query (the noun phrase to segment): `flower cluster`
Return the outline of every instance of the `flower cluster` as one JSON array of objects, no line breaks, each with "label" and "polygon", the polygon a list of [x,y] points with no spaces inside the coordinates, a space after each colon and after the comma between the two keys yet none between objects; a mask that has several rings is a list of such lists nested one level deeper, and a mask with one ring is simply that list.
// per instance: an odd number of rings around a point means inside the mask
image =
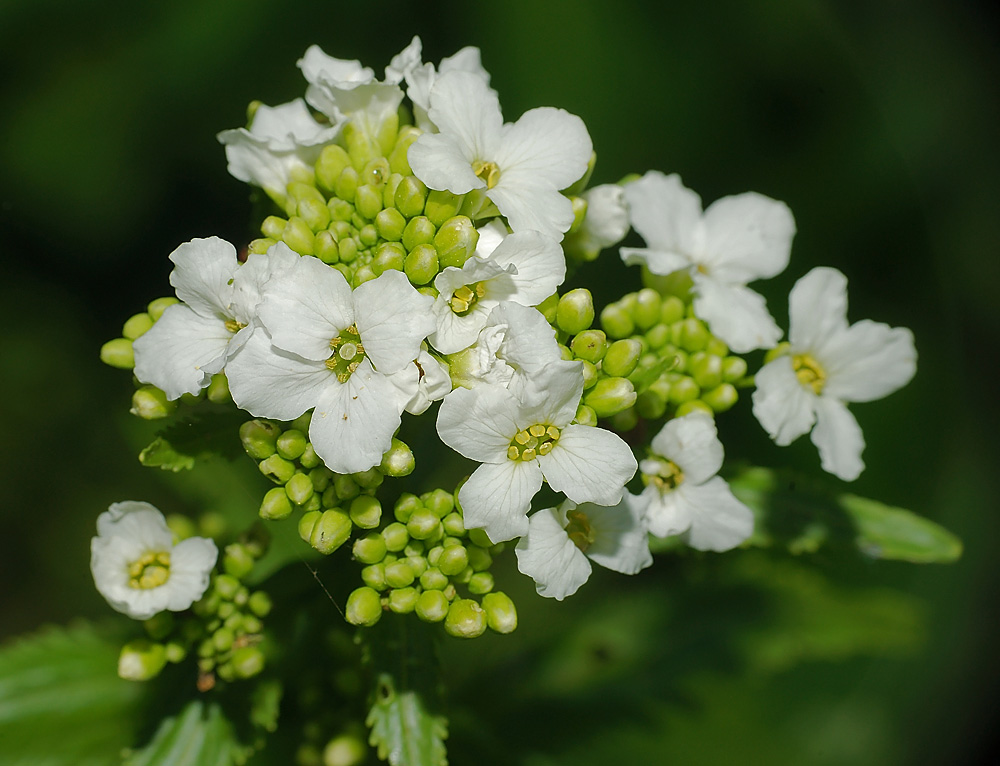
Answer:
[{"label": "flower cluster", "polygon": [[[359,62],[335,59],[314,46],[298,62],[307,83],[303,98],[274,107],[254,105],[248,126],[219,133],[233,176],[263,190],[274,206],[244,251],[216,237],[186,242],[171,254],[176,299],[162,299],[126,323],[122,336],[101,350],[106,362],[133,370],[143,392],[133,409],[148,418],[172,415],[178,402],[208,400],[248,413],[239,439],[274,487],[263,496],[259,516],[273,521],[297,514],[300,536],[327,556],[349,542],[364,584],[351,592],[346,611],[350,623],[372,626],[384,612],[413,613],[459,637],[512,630],[517,618],[509,598],[495,590],[489,565],[511,539],[519,570],[533,579],[541,596],[565,599],[589,578],[592,563],[633,575],[652,563],[648,537],[678,537],[695,550],[725,551],[744,543],[753,533],[754,516],[720,477],[724,454],[714,419],[738,403],[740,390],[753,386],[753,411],[769,435],[782,445],[811,430],[825,470],[849,481],[861,472],[864,440],[845,403],[877,399],[904,385],[915,372],[915,352],[909,331],[870,322],[846,324],[846,279],[834,269],[815,269],[797,283],[790,297],[791,325],[787,344],[762,295],[747,285],[780,274],[788,265],[796,225],[787,205],[754,192],[723,198],[707,207],[676,177],[655,171],[615,184],[586,188],[595,158],[584,121],[558,108],[537,108],[508,123],[476,49],[468,48],[436,64],[425,62],[416,37],[378,76]],[[429,409],[437,418],[425,433],[473,463],[447,483],[457,492],[396,493],[392,519],[382,517],[394,483],[428,456],[437,468],[443,454],[411,449],[398,438],[404,412],[419,419]],[[641,266],[646,286],[596,310],[588,289],[561,290],[568,274],[624,239],[631,227],[646,246],[620,248],[623,263]],[[188,606],[201,592],[127,608],[134,617]],[[95,576],[100,587],[112,557],[95,543]],[[767,361],[754,377],[746,354],[764,349]],[[123,597],[101,588],[118,609]],[[542,490],[559,500],[535,501]]]}]

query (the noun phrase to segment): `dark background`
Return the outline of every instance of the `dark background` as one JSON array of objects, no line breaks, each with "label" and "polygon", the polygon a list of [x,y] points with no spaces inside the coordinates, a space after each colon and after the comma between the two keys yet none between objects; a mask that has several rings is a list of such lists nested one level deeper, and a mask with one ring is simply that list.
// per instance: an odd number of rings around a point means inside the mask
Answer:
[{"label": "dark background", "polygon": [[[851,562],[832,574],[848,584],[904,592],[919,617],[918,637],[829,651],[768,673],[718,662],[678,683],[678,667],[650,664],[671,694],[648,692],[670,719],[633,737],[622,722],[601,740],[625,758],[672,757],[686,763],[970,763],[986,757],[997,689],[997,352],[1000,221],[996,18],[971,5],[940,2],[841,3],[812,1],[677,3],[536,2],[360,5],[252,0],[155,4],[6,0],[0,3],[0,403],[2,639],[46,624],[109,613],[90,583],[88,543],[96,516],[113,501],[144,498],[163,508],[183,506],[168,477],[139,466],[134,456],[143,434],[128,416],[129,376],[99,364],[98,348],[151,299],[169,293],[167,254],[182,241],[215,234],[241,244],[254,236],[247,187],[228,176],[216,132],[243,124],[250,99],[279,104],[305,92],[296,61],[311,42],[340,58],[358,58],[378,72],[417,33],[424,39],[424,60],[436,61],[469,43],[480,47],[509,121],[533,106],[558,105],[584,118],[598,151],[597,183],[653,168],[677,173],[706,200],[752,189],[788,202],[799,227],[788,272],[761,287],[776,318],[787,321],[786,291],[814,265],[836,265],[850,278],[851,320],[869,318],[914,329],[920,360],[915,382],[884,402],[854,408],[867,437],[866,471],[850,490],[916,511],[952,529],[966,541],[965,557],[951,567]],[[718,615],[741,601],[736,583],[754,582],[754,558],[730,564],[661,562],[636,585],[638,615],[669,602],[671,642],[727,634]],[[722,425],[728,453],[764,465],[792,464],[818,475],[818,457],[806,441],[781,451],[771,445],[744,408]],[[632,581],[597,579],[579,605],[536,604],[527,588],[525,615],[553,623],[540,630],[525,626],[527,644],[558,633],[560,616],[598,623],[603,598],[629,592]],[[638,285],[610,254],[580,275],[614,297]],[[544,740],[537,718],[520,733],[548,756],[523,761],[541,764],[585,749],[586,737]],[[625,677],[646,675],[642,653]],[[571,685],[564,698],[588,699]]]}]

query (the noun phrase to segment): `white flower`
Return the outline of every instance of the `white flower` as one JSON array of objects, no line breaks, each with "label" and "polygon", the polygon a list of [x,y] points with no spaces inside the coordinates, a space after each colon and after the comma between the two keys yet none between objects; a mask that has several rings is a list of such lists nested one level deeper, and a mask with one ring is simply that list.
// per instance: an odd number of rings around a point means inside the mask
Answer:
[{"label": "white flower", "polygon": [[504,124],[497,96],[477,74],[453,70],[438,77],[430,94],[429,117],[441,132],[422,134],[408,151],[408,159],[414,174],[430,188],[464,194],[480,188],[507,219],[513,231],[536,230],[559,240],[575,219],[571,203],[560,191],[579,179],[586,172],[593,144],[581,119],[562,110],[546,107],[529,110],[514,124]]},{"label": "white flower", "polygon": [[206,239],[195,239],[178,247],[169,257],[176,264],[169,278],[181,303],[168,307],[152,328],[134,341],[135,375],[142,383],[150,383],[162,389],[172,401],[185,393],[196,394],[209,384],[212,375],[221,371],[229,358],[242,346],[251,332],[261,289],[274,273],[289,267],[300,259],[283,243],[277,243],[264,254],[253,254],[241,267],[234,246],[218,237]]},{"label": "white flower", "polygon": [[216,138],[224,145],[230,174],[239,180],[261,187],[277,200],[284,200],[287,186],[298,174],[306,175],[311,172],[324,146],[333,141],[339,128],[320,124],[312,116],[301,98],[275,107],[260,105],[255,112],[249,130],[243,128],[221,131]]},{"label": "white flower", "polygon": [[567,236],[566,247],[571,247],[586,260],[594,260],[601,251],[617,244],[626,236],[630,228],[629,215],[624,188],[618,184],[604,184],[587,189],[580,195],[587,203],[586,214],[579,229]]},{"label": "white flower", "polygon": [[186,609],[203,596],[208,586],[218,553],[215,543],[208,539],[193,537],[174,544],[173,535],[159,510],[145,502],[128,501],[114,504],[97,518],[98,535],[91,540],[91,569],[97,589],[114,609],[138,620],[145,620],[164,610],[179,611]]},{"label": "white flower", "polygon": [[434,284],[439,293],[433,308],[437,328],[429,339],[432,345],[443,354],[455,353],[475,343],[480,331],[485,325],[491,310],[504,300],[533,307],[550,296],[565,278],[565,260],[558,242],[537,232],[526,231],[510,234],[485,258],[476,255],[469,258],[461,268],[449,267],[437,275]]},{"label": "white flower", "polygon": [[666,275],[681,270],[689,271],[693,282],[695,313],[708,323],[713,333],[738,353],[774,346],[782,334],[767,310],[763,297],[745,286],[749,282],[778,275],[787,266],[796,225],[786,204],[752,192],[721,198],[702,213],[700,196],[683,186],[679,176],[652,171],[624,187],[633,226],[648,244],[646,249],[621,248],[622,259],[627,265],[641,264],[657,275]]},{"label": "white flower", "polygon": [[642,516],[642,506],[633,502],[632,496],[626,494],[621,503],[608,507],[588,503],[578,506],[568,499],[558,507],[539,510],[528,519],[528,533],[519,540],[515,549],[519,571],[533,578],[539,595],[560,600],[571,595],[588,580],[592,570],[589,559],[613,571],[625,574],[635,574],[652,564],[647,533]]},{"label": "white flower", "polygon": [[547,368],[534,377],[523,399],[505,387],[484,384],[471,389],[458,388],[445,398],[438,413],[437,430],[443,442],[469,459],[482,463],[458,493],[468,528],[482,527],[493,542],[501,542],[524,534],[529,526],[526,517],[531,501],[545,479],[554,491],[561,492],[576,502],[592,502],[602,505],[614,505],[621,499],[624,485],[635,472],[636,462],[628,446],[616,435],[603,429],[571,423],[579,405],[583,381],[578,365],[571,369],[562,366]]},{"label": "white flower", "polygon": [[726,551],[744,542],[753,532],[753,512],[735,497],[724,480],[716,475],[722,466],[724,453],[714,422],[709,415],[696,412],[669,421],[653,439],[651,445],[654,456],[641,461],[639,466],[646,488],[640,497],[646,505],[646,522],[650,532],[659,537],[682,534],[690,546],[699,550]]},{"label": "white flower", "polygon": [[452,383],[448,367],[435,356],[429,353],[423,343],[416,359],[411,363],[417,372],[416,376],[405,375],[393,375],[389,377],[406,403],[404,409],[411,414],[419,415],[426,411],[433,402],[441,399],[452,391]]},{"label": "white flower", "polygon": [[872,401],[884,397],[905,385],[916,372],[916,353],[912,334],[907,328],[892,328],[885,324],[864,320],[849,326],[847,320],[847,279],[838,269],[815,268],[799,280],[790,293],[790,325],[787,352],[770,361],[755,377],[756,389],[753,394],[753,412],[770,436],[780,445],[787,445],[811,429],[811,438],[819,451],[823,469],[848,482],[857,478],[865,467],[861,457],[865,442],[860,427],[844,403]]},{"label": "white flower", "polygon": [[422,341],[433,328],[429,298],[418,293],[400,271],[388,271],[352,291],[342,274],[315,258],[305,257],[269,285],[258,312],[263,328],[254,332],[226,369],[235,403],[255,416],[289,421],[315,406],[308,433],[316,451],[331,470],[341,474],[359,472],[378,464],[400,422],[401,413],[417,390],[419,371],[415,364]]},{"label": "white flower", "polygon": [[437,128],[428,115],[430,103],[430,93],[439,75],[453,71],[462,71],[478,76],[488,87],[490,79],[489,73],[482,67],[480,50],[475,47],[467,46],[452,56],[443,59],[437,68],[431,63],[419,64],[408,68],[398,67],[396,71],[402,71],[407,84],[407,96],[412,100],[415,125],[424,131],[431,131]]}]

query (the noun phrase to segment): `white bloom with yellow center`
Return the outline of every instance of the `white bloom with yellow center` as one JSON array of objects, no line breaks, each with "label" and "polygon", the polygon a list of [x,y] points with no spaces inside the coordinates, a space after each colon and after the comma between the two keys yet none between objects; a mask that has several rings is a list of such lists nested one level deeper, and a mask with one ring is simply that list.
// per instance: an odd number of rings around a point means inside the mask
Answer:
[{"label": "white bloom with yellow center", "polygon": [[823,469],[847,481],[855,480],[865,468],[861,456],[865,443],[861,428],[845,404],[852,402],[865,402],[883,398],[908,383],[916,371],[916,353],[912,331],[866,320],[847,325],[847,279],[840,271],[830,268],[815,268],[795,283],[789,298],[790,315],[789,342],[781,355],[767,363],[755,377],[756,389],[753,394],[753,413],[777,445],[786,446],[808,431],[819,452]]},{"label": "white bloom with yellow center", "polygon": [[126,501],[113,505],[97,519],[98,534],[91,542],[91,569],[97,589],[113,608],[135,619],[145,620],[164,610],[181,611],[188,608],[205,593],[219,553],[213,540],[197,537],[188,538],[176,544],[161,512],[146,502]]}]

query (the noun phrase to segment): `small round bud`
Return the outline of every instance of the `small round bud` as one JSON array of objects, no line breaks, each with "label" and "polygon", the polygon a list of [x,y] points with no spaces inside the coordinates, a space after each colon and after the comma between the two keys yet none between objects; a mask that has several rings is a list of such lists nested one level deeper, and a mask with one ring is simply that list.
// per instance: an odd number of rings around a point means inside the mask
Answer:
[{"label": "small round bud", "polygon": [[708,343],[711,336],[708,330],[702,322],[695,318],[689,318],[680,323],[680,331],[679,344],[685,351],[692,352],[703,350]]},{"label": "small round bud", "polygon": [[[306,539],[313,548],[325,555],[331,554],[349,538],[353,526],[350,517],[343,511],[339,509],[330,509],[322,512],[316,511],[312,513],[320,513],[319,517],[312,526]],[[303,525],[300,521],[299,530],[302,536]],[[308,514],[301,517],[303,521],[312,514]]]},{"label": "small round bud", "polygon": [[360,495],[351,501],[349,512],[351,519],[355,525],[364,529],[372,529],[378,526],[381,520],[381,504],[377,499],[369,495]]},{"label": "small round bud", "polygon": [[428,193],[424,209],[424,213],[435,226],[439,226],[458,214],[465,195],[456,195],[447,191],[430,190]]},{"label": "small round bud", "polygon": [[333,479],[333,487],[337,498],[343,502],[357,496],[360,492],[360,488],[351,476],[336,474]]},{"label": "small round bud", "polygon": [[582,361],[581,364],[583,376],[583,388],[585,391],[591,388],[596,384],[600,374],[595,365],[588,361]]},{"label": "small round bud", "polygon": [[733,383],[743,378],[747,372],[747,363],[742,357],[732,356],[723,358],[722,369],[722,377],[724,382]]},{"label": "small round bud", "polygon": [[[363,739],[355,733],[344,733],[330,740],[324,747],[321,760],[316,760],[315,766],[360,766],[367,760],[368,750]],[[313,766],[313,764],[302,764],[302,766]]]},{"label": "small round bud", "polygon": [[591,329],[583,331],[575,336],[570,347],[575,357],[595,364],[603,359],[608,349],[607,337],[602,330]]},{"label": "small round bud", "polygon": [[683,403],[677,407],[676,414],[677,417],[682,417],[693,412],[702,412],[709,415],[713,415],[713,411],[709,406],[699,399],[694,399]]},{"label": "small round bud", "polygon": [[439,268],[437,250],[430,244],[420,244],[409,252],[404,261],[404,272],[413,284],[422,285],[429,283],[437,275]]},{"label": "small round bud", "polygon": [[253,614],[259,618],[264,618],[269,614],[273,606],[272,601],[269,595],[263,591],[256,591],[249,596],[247,603],[247,607]]},{"label": "small round bud", "polygon": [[447,535],[460,537],[466,535],[466,529],[464,525],[464,519],[462,515],[456,512],[451,512],[442,519],[443,530]]},{"label": "small round bud", "polygon": [[171,296],[155,299],[147,305],[147,312],[155,323],[162,315],[166,308],[179,302],[178,298]]},{"label": "small round bud", "polygon": [[692,378],[685,376],[679,376],[671,382],[669,398],[670,402],[676,405],[680,405],[686,402],[698,399],[700,395],[700,389]]},{"label": "small round bud", "polygon": [[637,396],[632,383],[628,379],[619,377],[602,378],[583,398],[583,403],[592,408],[599,418],[610,417],[633,406]]},{"label": "small round bud", "polygon": [[393,438],[389,450],[384,454],[379,467],[384,474],[394,478],[398,478],[409,475],[415,469],[415,458],[409,446],[397,438]]},{"label": "small round bud", "polygon": [[445,631],[450,635],[462,638],[474,638],[482,635],[487,626],[487,616],[481,606],[476,602],[470,599],[458,599],[450,605],[445,621]]},{"label": "small round bud", "polygon": [[213,375],[210,379],[209,385],[205,388],[206,398],[210,401],[218,404],[229,403],[232,401],[227,378],[224,373],[220,372]]},{"label": "small round bud", "polygon": [[290,461],[284,459],[277,454],[273,454],[259,463],[258,467],[261,473],[277,484],[283,484],[289,480],[295,473],[295,465]]},{"label": "small round bud", "polygon": [[396,188],[394,199],[394,205],[406,218],[412,218],[419,215],[423,212],[427,195],[427,188],[422,181],[411,175],[405,175]]},{"label": "small round bud", "polygon": [[132,403],[130,413],[146,420],[162,419],[169,416],[176,410],[177,402],[168,400],[164,392],[154,386],[144,386],[133,392]]},{"label": "small round bud", "polygon": [[494,578],[491,573],[483,571],[474,573],[470,578],[467,584],[468,591],[475,595],[483,595],[492,591],[494,587]]},{"label": "small round bud", "polygon": [[330,211],[325,201],[321,199],[310,198],[299,200],[297,207],[297,215],[301,218],[311,231],[318,232],[325,230],[330,223],[331,217]]},{"label": "small round bud", "polygon": [[627,311],[618,303],[611,303],[602,310],[600,317],[601,324],[608,337],[617,339],[626,338],[633,334],[635,327],[633,319]]},{"label": "small round bud", "polygon": [[460,544],[445,547],[435,565],[444,574],[450,577],[458,575],[461,572],[468,566],[468,553],[465,547]]},{"label": "small round bud", "polygon": [[373,532],[355,541],[353,547],[352,552],[355,559],[364,564],[374,564],[382,561],[386,554],[387,550],[384,539],[380,534]]},{"label": "small round bud", "polygon": [[296,429],[290,429],[281,433],[276,442],[276,450],[279,456],[288,460],[294,460],[302,455],[308,442],[305,434]]},{"label": "small round bud", "polygon": [[662,307],[661,296],[657,291],[650,288],[645,288],[636,293],[636,304],[633,310],[633,318],[637,327],[643,332],[659,322]]},{"label": "small round bud", "polygon": [[470,542],[482,548],[491,548],[493,543],[483,529],[479,528],[469,529],[469,538]]},{"label": "small round bud", "polygon": [[427,508],[423,508],[414,512],[410,517],[406,525],[406,529],[411,537],[420,540],[428,539],[440,528],[441,522],[437,515]]},{"label": "small round bud", "polygon": [[419,245],[428,245],[432,244],[436,233],[436,227],[424,216],[416,216],[407,223],[402,236],[402,243],[409,252]]},{"label": "small round bud", "polygon": [[352,165],[347,165],[342,171],[335,185],[335,190],[336,196],[353,204],[355,200],[356,191],[358,186],[359,177],[357,172]]},{"label": "small round bud", "polygon": [[637,396],[635,407],[638,415],[647,420],[655,420],[665,415],[667,403],[666,398],[656,391],[648,389]]},{"label": "small round bud", "polygon": [[556,312],[556,321],[559,328],[568,334],[575,335],[590,327],[594,319],[595,313],[592,295],[589,290],[578,288],[571,291],[560,297]]},{"label": "small round bud", "polygon": [[379,213],[383,208],[382,189],[369,184],[363,184],[357,188],[355,196],[355,205],[357,210],[365,219],[372,220],[376,218]]},{"label": "small round bud", "polygon": [[488,570],[492,566],[493,560],[491,555],[488,549],[474,544],[467,547],[469,566],[476,572]]},{"label": "small round bud", "polygon": [[255,419],[242,424],[239,430],[240,439],[247,454],[257,460],[262,460],[274,454],[276,450],[277,439],[281,432],[280,428],[275,424],[269,421]]},{"label": "small round bud", "polygon": [[[227,573],[239,579],[245,578],[252,570],[256,560],[252,553],[247,546],[240,543],[233,543],[226,546],[223,557],[223,570]],[[272,492],[279,488],[275,488],[271,490]]]},{"label": "small round bud", "polygon": [[101,361],[110,366],[120,369],[134,369],[134,356],[131,339],[125,338],[117,338],[107,342],[101,347],[100,354]]},{"label": "small round bud", "polygon": [[454,499],[451,493],[447,492],[442,489],[438,488],[424,495],[420,498],[424,506],[435,514],[438,518],[442,518],[454,509]]},{"label": "small round bud", "polygon": [[316,256],[325,263],[330,264],[336,264],[339,260],[339,248],[336,240],[333,234],[329,230],[318,232],[314,238],[313,249]]},{"label": "small round bud", "polygon": [[303,506],[314,496],[315,489],[311,480],[307,474],[297,473],[288,480],[284,486],[285,491],[290,501],[296,505]]},{"label": "small round bud", "polygon": [[351,478],[363,489],[374,489],[381,485],[384,479],[383,475],[377,467],[373,467],[364,471],[358,472],[351,474]]},{"label": "small round bud", "polygon": [[517,615],[515,606],[509,597],[501,592],[491,592],[483,597],[482,604],[483,608],[486,613],[488,627],[497,633],[508,634],[517,628]]},{"label": "small round bud", "polygon": [[146,639],[138,639],[125,644],[121,650],[118,663],[118,676],[125,680],[144,681],[154,678],[161,672],[167,661],[166,650],[163,644],[152,642]]},{"label": "small round bud", "polygon": [[403,550],[409,542],[409,534],[406,526],[398,522],[394,522],[386,526],[381,533],[385,541],[387,549],[392,552],[398,552]]},{"label": "small round bud", "polygon": [[435,567],[428,567],[419,575],[420,585],[426,590],[443,590],[449,583],[449,578],[441,572]]},{"label": "small round bud", "polygon": [[147,312],[142,312],[134,315],[125,321],[122,331],[124,338],[131,340],[135,340],[143,334],[153,326],[153,321]]},{"label": "small round bud", "polygon": [[382,242],[375,250],[374,256],[371,263],[371,267],[374,273],[380,275],[390,270],[402,271],[404,266],[406,251],[400,242]]},{"label": "small round bud", "polygon": [[684,318],[686,307],[683,301],[675,295],[665,295],[661,299],[659,322],[669,326]]},{"label": "small round bud", "polygon": [[433,589],[425,590],[418,597],[415,607],[416,614],[422,620],[429,623],[435,623],[444,620],[448,613],[450,605],[448,599],[441,590]]},{"label": "small round bud", "polygon": [[722,384],[708,391],[703,392],[700,400],[715,412],[723,412],[731,408],[738,400],[738,393],[735,387],[729,383],[722,383]]},{"label": "small round bud", "polygon": [[624,339],[616,341],[609,346],[602,363],[602,369],[609,377],[626,377],[634,371],[639,361],[642,350],[641,344],[636,339]]},{"label": "small round bud", "polygon": [[404,230],[406,227],[406,220],[402,214],[394,207],[389,207],[379,211],[375,217],[375,226],[380,236],[387,241],[398,242],[402,239]]},{"label": "small round bud", "polygon": [[586,405],[580,405],[577,410],[576,414],[574,418],[574,422],[581,425],[596,426],[599,418],[593,408]]},{"label": "small round bud", "polygon": [[362,581],[369,587],[379,591],[383,591],[388,587],[385,576],[385,565],[382,563],[376,563],[363,568],[361,574]]},{"label": "small round bud", "polygon": [[408,149],[423,132],[413,126],[403,126],[398,132],[396,142],[388,158],[390,163],[390,167],[393,172],[408,175],[412,173],[407,158]]},{"label": "small round bud", "polygon": [[382,617],[381,599],[377,591],[369,587],[365,586],[355,589],[348,597],[345,612],[345,616],[348,622],[354,625],[369,627],[375,625]]},{"label": "small round bud", "polygon": [[293,250],[302,255],[313,255],[314,232],[304,220],[297,216],[292,216],[288,221],[284,229],[281,240]]},{"label": "small round bud", "polygon": [[265,237],[273,240],[277,240],[281,239],[284,229],[287,224],[287,220],[278,216],[270,215],[263,220],[260,231]]},{"label": "small round bud", "polygon": [[439,263],[442,268],[451,266],[460,268],[475,251],[478,243],[479,234],[469,218],[465,216],[455,216],[439,224],[438,230],[434,237],[433,243],[438,253]]},{"label": "small round bud", "polygon": [[407,614],[414,611],[420,594],[414,587],[404,587],[402,588],[396,588],[390,591],[388,598],[388,605],[390,610],[395,613],[402,614]]},{"label": "small round bud", "polygon": [[423,508],[422,502],[417,496],[410,493],[403,493],[397,501],[394,507],[394,516],[400,522],[404,523],[408,522],[413,513],[418,510]]},{"label": "small round bud", "polygon": [[334,192],[338,180],[343,170],[351,164],[351,159],[344,148],[335,144],[330,144],[324,147],[315,166],[315,172],[316,180],[322,190],[328,193]]}]

